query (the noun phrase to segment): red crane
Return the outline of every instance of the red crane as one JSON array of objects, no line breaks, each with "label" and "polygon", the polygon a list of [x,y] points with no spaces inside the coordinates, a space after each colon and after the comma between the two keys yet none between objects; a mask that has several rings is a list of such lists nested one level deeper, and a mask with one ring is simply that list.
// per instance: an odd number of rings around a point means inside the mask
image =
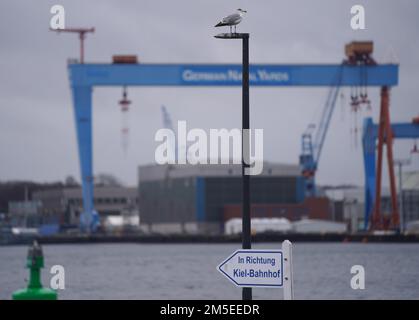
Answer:
[{"label": "red crane", "polygon": [[84,62],[84,40],[86,36],[86,33],[93,33],[95,30],[95,28],[70,28],[54,29],[50,28],[51,31],[54,31],[59,33],[62,32],[77,33],[79,34],[80,46],[80,63],[83,64]]},{"label": "red crane", "polygon": [[[400,223],[400,218],[397,200],[396,183],[394,170],[393,149],[393,132],[391,127],[389,105],[390,107],[389,98],[390,88],[385,86],[381,88],[381,94],[380,117],[378,129],[378,144],[377,148],[378,152],[376,181],[375,202],[373,214],[372,229],[380,230],[381,229],[397,228]],[[381,209],[381,191],[382,177],[383,155],[383,146],[386,145],[387,153],[388,173],[389,171],[391,197],[392,213],[390,218],[385,219],[382,214]]]}]

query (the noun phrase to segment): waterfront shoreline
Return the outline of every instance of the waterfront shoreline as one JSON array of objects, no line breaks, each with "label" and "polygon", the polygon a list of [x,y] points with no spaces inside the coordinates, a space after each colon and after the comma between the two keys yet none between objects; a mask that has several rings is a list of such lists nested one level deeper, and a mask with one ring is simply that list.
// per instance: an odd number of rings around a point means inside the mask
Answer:
[{"label": "waterfront shoreline", "polygon": [[[173,244],[216,243],[241,243],[241,235],[202,235],[180,234],[164,235],[160,234],[148,235],[107,235],[103,234],[87,235],[79,234],[81,235],[64,235],[42,236],[22,238],[17,237],[0,244],[1,245],[26,245],[33,242],[35,239],[41,244],[84,244],[107,243],[136,243],[157,244],[161,243],[168,244]],[[393,235],[355,234],[297,234],[293,233],[285,234],[258,234],[252,236],[252,242],[258,243],[271,242],[281,242],[287,239],[293,242],[340,242],[344,243],[348,242],[369,243],[419,243],[419,235],[414,234],[408,235],[393,234]]]}]

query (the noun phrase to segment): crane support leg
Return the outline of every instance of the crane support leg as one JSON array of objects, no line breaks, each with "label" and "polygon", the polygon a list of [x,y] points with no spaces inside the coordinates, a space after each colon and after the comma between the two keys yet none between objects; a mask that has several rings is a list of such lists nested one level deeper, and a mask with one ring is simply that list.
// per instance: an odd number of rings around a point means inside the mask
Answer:
[{"label": "crane support leg", "polygon": [[381,195],[382,173],[383,151],[384,144],[386,144],[387,152],[387,157],[390,181],[391,199],[392,208],[391,223],[391,228],[398,228],[399,222],[399,218],[395,180],[392,146],[393,142],[393,135],[390,122],[389,107],[389,88],[385,86],[381,88],[381,94],[380,117],[378,131],[378,148],[377,171],[376,176],[375,201],[373,219],[371,227],[374,229],[380,229],[388,227],[387,223],[384,222],[381,210]]},{"label": "crane support leg", "polygon": [[93,221],[93,186],[92,163],[92,88],[89,86],[75,86],[73,89],[73,97],[78,147],[81,173],[83,204],[83,211],[80,215],[80,225],[83,231],[90,232]]},{"label": "crane support leg", "polygon": [[376,126],[373,122],[371,117],[364,120],[363,131],[363,137],[362,141],[363,145],[364,169],[365,175],[365,209],[364,230],[368,230],[370,226],[371,215],[373,210],[374,203],[376,176],[376,157],[375,152]]},{"label": "crane support leg", "polygon": [[373,216],[373,220],[371,226],[373,228],[381,228],[381,189],[382,167],[383,150],[384,138],[384,126],[385,122],[383,112],[384,114],[383,99],[383,89],[381,92],[381,98],[380,115],[378,132],[377,161],[376,177],[375,198],[374,211]]},{"label": "crane support leg", "polygon": [[386,112],[385,111],[385,116],[386,126],[385,124],[386,132],[386,141],[387,159],[389,174],[390,181],[391,199],[392,210],[391,219],[391,228],[399,228],[399,210],[397,201],[397,195],[395,175],[394,169],[393,146],[393,133],[391,128],[389,106],[389,89],[385,87],[385,95],[384,100]]}]

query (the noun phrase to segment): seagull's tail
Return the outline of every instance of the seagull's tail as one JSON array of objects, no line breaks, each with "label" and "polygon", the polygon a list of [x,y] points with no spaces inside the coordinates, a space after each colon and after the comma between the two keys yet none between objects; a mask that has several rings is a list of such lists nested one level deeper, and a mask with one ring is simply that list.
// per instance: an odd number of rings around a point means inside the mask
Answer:
[{"label": "seagull's tail", "polygon": [[225,26],[228,24],[221,22],[223,21],[220,22],[214,26],[217,27]]}]

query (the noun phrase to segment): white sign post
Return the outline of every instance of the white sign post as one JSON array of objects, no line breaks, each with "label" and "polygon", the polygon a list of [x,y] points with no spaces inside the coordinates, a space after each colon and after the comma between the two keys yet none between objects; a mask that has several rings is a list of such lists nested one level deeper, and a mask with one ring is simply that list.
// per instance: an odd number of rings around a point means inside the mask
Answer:
[{"label": "white sign post", "polygon": [[287,240],[282,243],[282,250],[268,250],[252,249],[247,250],[243,249],[237,250],[220,264],[217,266],[217,270],[226,277],[234,284],[239,287],[253,287],[276,288],[284,288],[284,299],[289,300],[293,299],[292,259],[292,243]]},{"label": "white sign post", "polygon": [[284,300],[293,300],[294,298],[293,285],[293,275],[292,248],[292,244],[289,240],[285,240],[282,244],[282,248],[284,261],[284,291],[283,296],[284,294]]}]

